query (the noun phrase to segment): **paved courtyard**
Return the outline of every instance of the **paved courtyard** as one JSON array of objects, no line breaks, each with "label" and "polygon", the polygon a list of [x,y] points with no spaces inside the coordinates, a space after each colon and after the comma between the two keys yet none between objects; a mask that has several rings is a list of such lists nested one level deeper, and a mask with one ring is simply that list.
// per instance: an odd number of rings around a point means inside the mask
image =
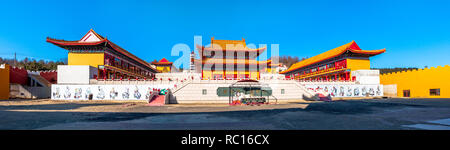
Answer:
[{"label": "paved courtyard", "polygon": [[0,100],[0,129],[31,129],[44,130],[53,129],[98,130],[110,129],[115,130],[133,130],[190,129],[273,129],[289,130],[294,129],[333,129],[357,130],[364,129],[401,129],[406,130],[427,129],[450,130],[450,99],[377,99],[355,100],[342,100],[330,102],[314,102],[302,101],[256,106],[229,106],[225,104],[174,104],[163,106],[148,106],[142,102],[83,101],[54,101],[46,99],[38,100],[24,100],[15,99],[11,100]]}]

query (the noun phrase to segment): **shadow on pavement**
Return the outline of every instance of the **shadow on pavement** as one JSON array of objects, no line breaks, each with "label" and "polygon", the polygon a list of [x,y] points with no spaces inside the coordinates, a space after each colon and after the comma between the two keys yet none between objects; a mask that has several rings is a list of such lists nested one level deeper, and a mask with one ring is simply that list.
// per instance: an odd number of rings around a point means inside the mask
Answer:
[{"label": "shadow on pavement", "polygon": [[0,105],[0,110],[66,110],[77,109],[83,107],[96,106],[115,105],[117,105],[117,103],[101,103],[97,104],[89,103],[84,104],[80,103],[62,103],[60,104],[51,104],[33,105],[10,105],[8,106]]},{"label": "shadow on pavement", "polygon": [[327,102],[319,103],[309,103],[309,104],[305,109],[305,111],[319,111],[324,113],[341,114],[355,114],[368,113],[372,113],[374,110],[374,108],[382,108],[403,107],[425,107],[427,106],[410,104],[395,103],[373,102],[366,101],[352,100],[344,101],[346,100],[340,100],[338,101]]},{"label": "shadow on pavement", "polygon": [[[415,107],[432,107],[430,106],[412,104],[376,102],[353,100],[347,101],[336,101],[330,102],[308,103],[307,108],[293,108],[275,109],[253,110],[224,111],[216,112],[177,112],[173,113],[155,112],[125,112],[69,112],[65,111],[61,112],[43,112],[35,111],[31,112],[21,111],[8,111],[11,110],[24,110],[28,109],[35,110],[67,110],[90,106],[113,105],[118,105],[118,103],[100,103],[98,104],[92,103],[87,104],[73,103],[51,104],[37,105],[0,106],[0,129],[35,129],[53,125],[56,124],[78,122],[111,122],[133,120],[153,116],[164,115],[163,117],[171,118],[171,116],[182,115],[210,115],[213,117],[225,117],[233,119],[237,119],[247,121],[254,121],[258,122],[262,120],[272,122],[277,121],[272,119],[282,117],[283,113],[298,114],[297,112],[308,112],[314,115],[318,115],[319,113],[324,114],[328,117],[332,117],[336,115],[345,114],[366,114],[374,112],[378,108],[392,108]],[[306,121],[301,118],[294,118],[302,121]],[[148,107],[148,109],[152,109],[156,107]],[[255,108],[259,106],[251,106]],[[308,116],[313,118],[316,116]],[[181,106],[179,109],[183,109]]]}]

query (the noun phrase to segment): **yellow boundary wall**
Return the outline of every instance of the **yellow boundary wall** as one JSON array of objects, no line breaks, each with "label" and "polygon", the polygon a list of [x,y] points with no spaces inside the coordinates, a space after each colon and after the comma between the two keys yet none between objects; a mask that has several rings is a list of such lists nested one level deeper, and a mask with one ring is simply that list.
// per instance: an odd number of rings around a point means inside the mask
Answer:
[{"label": "yellow boundary wall", "polygon": [[[417,98],[450,98],[450,68],[449,64],[444,66],[440,66],[421,69],[404,71],[384,74],[380,75],[380,80],[381,84],[385,85],[396,84],[397,86],[397,97],[403,97],[403,90],[410,90],[410,97]],[[430,89],[440,89],[440,96],[434,96],[430,95]]]},{"label": "yellow boundary wall", "polygon": [[10,89],[10,72],[10,68],[8,64],[4,64],[4,68],[0,68],[0,99],[9,99]]}]

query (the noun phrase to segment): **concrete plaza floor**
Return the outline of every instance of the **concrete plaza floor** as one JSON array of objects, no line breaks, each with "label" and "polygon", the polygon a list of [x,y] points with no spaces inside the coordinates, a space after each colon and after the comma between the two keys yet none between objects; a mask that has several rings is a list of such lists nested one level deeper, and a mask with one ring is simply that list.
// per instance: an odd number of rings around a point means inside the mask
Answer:
[{"label": "concrete plaza floor", "polygon": [[101,130],[156,130],[167,129],[171,130],[224,129],[274,129],[289,130],[296,129],[305,130],[339,129],[350,130],[373,129],[401,129],[405,130],[430,129],[450,130],[450,99],[373,99],[351,100],[340,100],[329,102],[311,102],[299,100],[294,102],[255,106],[229,106],[225,104],[172,104],[164,106],[146,106],[145,102],[103,101],[55,101],[46,99],[36,100],[27,100],[14,99],[10,100],[0,100],[0,129],[31,129],[46,130],[50,129]]}]

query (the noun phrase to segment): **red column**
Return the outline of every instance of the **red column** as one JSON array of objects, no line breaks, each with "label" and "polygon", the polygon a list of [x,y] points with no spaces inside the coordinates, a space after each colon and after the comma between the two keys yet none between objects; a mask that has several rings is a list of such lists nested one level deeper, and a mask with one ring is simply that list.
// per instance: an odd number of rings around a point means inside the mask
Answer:
[{"label": "red column", "polygon": [[345,80],[348,81],[349,77],[349,72],[346,72],[345,75]]},{"label": "red column", "polygon": [[[260,71],[258,71],[258,75],[257,80],[260,80]],[[258,67],[259,67],[259,66],[258,65]]]},{"label": "red column", "polygon": [[[226,63],[222,64],[223,76],[222,77],[224,81],[226,78],[226,64],[224,64]],[[224,56],[223,58],[225,58]],[[225,54],[224,53],[224,55],[225,55]]]},{"label": "red column", "polygon": [[344,68],[347,68],[347,59],[345,59],[344,62]]},{"label": "red column", "polygon": [[103,77],[104,79],[108,78],[107,75],[106,69],[103,69]]}]

